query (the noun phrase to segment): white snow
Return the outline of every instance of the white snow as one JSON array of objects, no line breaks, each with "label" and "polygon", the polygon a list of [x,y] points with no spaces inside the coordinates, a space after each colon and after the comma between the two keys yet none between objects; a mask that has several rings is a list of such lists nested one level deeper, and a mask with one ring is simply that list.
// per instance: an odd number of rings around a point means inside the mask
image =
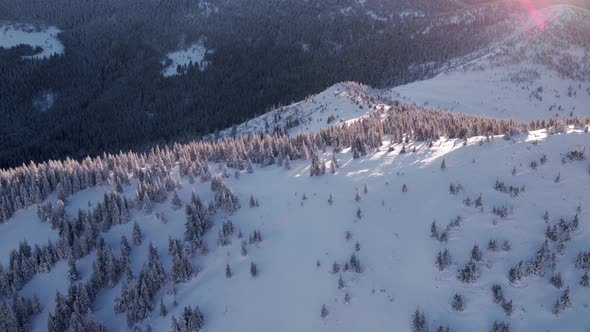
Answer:
[{"label": "white snow", "polygon": [[169,77],[182,74],[177,71],[178,66],[187,66],[191,63],[201,71],[205,70],[210,63],[204,59],[206,55],[213,52],[213,50],[208,50],[204,45],[203,40],[200,41],[184,49],[173,52],[167,54],[165,60],[161,61],[164,68],[162,72],[162,76]]},{"label": "white snow", "polygon": [[552,6],[537,12],[514,28],[518,33],[501,43],[487,54],[458,67],[446,70],[433,78],[394,88],[386,94],[403,102],[434,107],[453,112],[526,120],[548,119],[552,117],[567,118],[571,116],[584,117],[590,116],[590,37],[590,12],[568,6]]},{"label": "white snow", "polygon": [[[257,168],[252,175],[243,172],[241,179],[224,180],[240,197],[243,207],[232,216],[216,215],[214,227],[205,238],[211,251],[208,256],[196,256],[192,262],[202,270],[189,283],[177,285],[177,296],[170,293],[170,283],[155,296],[154,304],[162,297],[170,312],[166,318],[159,317],[156,305],[150,321],[155,331],[169,330],[171,313],[178,317],[185,305],[198,305],[206,316],[206,331],[231,331],[254,325],[261,331],[309,331],[408,330],[410,313],[418,306],[424,310],[431,325],[448,324],[456,331],[486,331],[493,321],[507,319],[498,304],[493,303],[490,287],[495,282],[502,284],[506,298],[514,300],[514,312],[511,320],[514,330],[576,330],[585,320],[590,302],[590,291],[577,284],[582,272],[573,268],[574,256],[590,244],[588,161],[561,163],[562,153],[589,148],[589,135],[570,128],[569,133],[550,136],[543,130],[520,136],[511,142],[498,138],[479,147],[479,138],[472,138],[466,147],[458,140],[441,139],[430,149],[421,143],[409,143],[407,149],[417,148],[415,153],[400,154],[400,144],[390,153],[386,141],[383,148],[355,161],[348,150],[338,154],[339,167],[336,173],[310,178],[307,161],[294,161],[289,172],[280,167]],[[550,285],[547,278],[525,278],[518,286],[507,282],[507,270],[521,259],[531,258],[544,240],[545,223],[542,218],[544,211],[549,211],[552,225],[562,217],[571,220],[579,203],[582,207],[580,229],[575,232],[557,266],[566,284],[572,288],[573,307],[557,317],[550,313],[551,306],[561,291]],[[135,274],[146,259],[148,242],[154,243],[168,272],[171,265],[166,253],[168,237],[182,238],[185,218],[183,209],[174,212],[167,201],[156,205],[151,216],[135,211],[132,218],[141,225],[145,239],[141,247],[133,247],[131,257]],[[65,293],[66,264],[62,261],[50,273],[37,275],[21,293],[28,296],[37,293],[45,307],[44,313],[35,319],[34,330],[42,331],[57,288]],[[247,257],[240,256],[240,241],[233,235],[229,246],[217,247],[214,242],[222,220],[230,219],[247,237],[254,229],[261,229],[264,240],[259,246],[249,245]],[[101,292],[94,306],[96,318],[114,331],[126,326],[124,315],[114,315],[113,302],[121,285]],[[474,243],[478,242],[484,253],[484,261],[479,264],[481,278],[473,284],[461,284],[456,277],[456,270],[464,264]],[[363,267],[363,273],[342,272],[346,287],[340,291],[337,287],[338,274],[329,273],[333,262],[344,263],[354,251],[356,240],[362,248],[356,253]],[[435,219],[442,228],[457,215],[463,216],[463,226],[451,231],[449,243],[443,244],[430,238],[430,223]],[[208,184],[190,184],[182,177],[180,195],[185,203],[194,189],[205,201],[212,198]],[[496,179],[515,185],[526,185],[526,192],[515,199],[492,189]],[[113,227],[104,237],[116,253],[120,235],[131,237],[132,223]],[[439,273],[434,266],[435,254],[444,247],[450,250],[455,262],[448,270]],[[492,252],[485,249],[489,238],[511,241],[511,252]],[[449,301],[456,291],[466,297],[466,311],[459,313],[450,310]],[[514,212],[505,220],[490,213],[493,206],[510,205]],[[468,196],[474,199],[482,193],[485,211],[466,206],[461,202]],[[88,191],[72,198],[70,204],[101,197],[100,191]],[[38,229],[24,225],[20,233],[9,236],[14,240],[38,233]],[[466,190],[456,196],[448,195],[449,182],[461,183]],[[530,161],[539,159],[545,153],[549,161],[534,171],[528,167]],[[90,259],[86,258],[77,265],[83,276],[88,276],[91,269]],[[251,260],[257,263],[260,273],[255,279],[248,274]],[[246,207],[251,192],[261,202],[258,208]],[[224,277],[225,264],[231,265],[234,275],[230,280]],[[320,318],[321,305],[325,303],[330,313],[326,319]],[[157,221],[156,213],[166,215],[167,224]],[[342,299],[348,291],[352,302],[346,305]],[[353,200],[356,187],[361,194],[360,202]],[[345,241],[345,231],[352,231],[352,240]],[[356,219],[356,208],[362,208],[362,219]],[[443,172],[439,166],[444,157],[447,167]],[[561,183],[553,183],[557,173],[561,173]],[[408,193],[401,193],[402,184],[408,184]],[[334,199],[333,206],[326,203],[331,193]],[[26,222],[17,217],[8,224]],[[361,191],[367,183],[368,195]],[[513,167],[517,169],[516,175],[510,175]]]},{"label": "white snow", "polygon": [[64,47],[58,37],[60,31],[57,27],[51,26],[44,28],[38,28],[28,24],[4,24],[0,26],[0,48],[12,48],[22,44],[31,46],[32,48],[41,47],[43,51],[32,56],[26,56],[22,58],[37,59],[42,59],[47,58],[55,54],[60,55],[64,54]]},{"label": "white snow", "polygon": [[[154,296],[152,317],[141,323],[144,329],[149,321],[155,331],[169,331],[171,315],[180,316],[185,305],[198,306],[205,316],[205,331],[234,331],[255,328],[260,331],[410,331],[410,316],[417,307],[423,309],[432,330],[440,324],[449,325],[453,331],[488,331],[495,320],[510,322],[514,331],[576,331],[586,329],[590,310],[590,290],[578,284],[583,271],[574,267],[575,256],[582,250],[590,250],[590,162],[563,160],[567,151],[586,151],[590,146],[590,134],[572,126],[559,135],[538,129],[511,139],[472,137],[466,142],[442,138],[429,147],[425,142],[409,142],[404,146],[409,153],[401,154],[402,144],[390,144],[386,135],[383,147],[355,160],[348,148],[336,154],[339,166],[334,174],[309,177],[309,161],[292,161],[290,170],[273,165],[223,180],[239,197],[243,207],[234,214],[215,213],[213,229],[204,237],[210,252],[207,256],[195,255],[193,264],[200,272],[189,282],[177,285],[174,295],[170,281]],[[558,100],[564,108],[577,106],[574,115],[580,115],[588,104],[579,86],[575,98],[562,93],[576,78],[559,78],[555,71],[528,59],[506,65],[502,50],[423,82],[382,92],[351,82],[338,84],[301,102],[275,110],[236,127],[235,134],[251,134],[286,127],[291,135],[361,118],[377,110],[387,109],[386,98],[425,102],[452,111],[527,119],[545,118],[541,108]],[[544,211],[548,211],[550,224],[571,220],[577,212],[581,223],[567,243],[563,255],[558,255],[556,269],[571,290],[572,307],[555,316],[551,312],[552,305],[563,290],[549,284],[550,273],[542,277],[526,277],[515,285],[507,280],[508,269],[534,256],[545,240]],[[114,226],[104,235],[108,245],[117,253],[121,235],[131,238],[132,221],[137,221],[145,235],[142,246],[133,246],[130,261],[136,275],[147,258],[148,243],[153,242],[168,274],[172,264],[167,254],[168,238],[183,238],[185,209],[172,210],[169,197],[164,203],[154,205],[152,214],[147,215],[134,208],[131,223]],[[24,237],[31,244],[57,238],[56,231],[37,219],[35,204],[0,226],[0,253],[6,262],[9,253]],[[27,296],[38,294],[45,309],[34,321],[33,331],[44,331],[47,314],[52,310],[55,290],[66,291],[67,264],[61,262],[48,273],[35,276],[20,293]],[[122,284],[100,291],[92,314],[114,331],[127,329],[124,315],[115,315],[113,305]],[[217,234],[227,219],[247,237],[255,230],[261,230],[264,241],[257,245],[248,245],[248,256],[240,255],[241,240],[233,235],[228,246],[216,246]],[[66,213],[73,215],[80,208],[92,206],[114,187],[106,185],[81,191],[67,200]],[[457,270],[466,263],[475,242],[483,250],[483,261],[477,263],[481,278],[469,285],[457,280]],[[180,177],[179,196],[187,203],[193,190],[206,202],[213,198],[209,183],[189,183],[188,177]],[[440,231],[457,215],[464,219],[460,227],[451,230],[447,244],[430,238],[430,224],[436,220]],[[333,262],[343,265],[350,257],[358,240],[361,249],[356,254],[363,269],[362,273],[347,272],[331,273]],[[499,304],[493,302],[490,286],[501,283],[506,299],[513,301],[513,316],[507,318]],[[454,260],[451,267],[441,272],[434,267],[437,252],[448,248]],[[496,179],[517,187],[526,186],[526,190],[515,198],[494,189]],[[511,242],[512,250],[493,252],[486,249],[490,238]],[[464,295],[467,307],[462,313],[451,310],[450,301],[455,292]],[[514,87],[530,86],[531,90],[543,84],[543,103]],[[88,278],[94,257],[90,255],[77,262],[82,278]],[[492,208],[506,206],[513,212],[503,219],[492,213]],[[483,210],[462,203],[468,197],[473,201],[481,194]],[[465,190],[456,195],[449,195],[450,182],[461,184]],[[123,191],[129,199],[134,199],[136,178]],[[163,318],[157,313],[161,298],[170,312]],[[249,265],[255,261],[259,271],[257,279],[250,276]],[[534,169],[528,165],[545,155],[548,161]],[[247,207],[250,194],[259,199],[260,207]],[[587,51],[573,48],[561,51],[581,57]],[[225,264],[230,264],[234,277],[225,279]],[[326,318],[319,317],[323,303],[330,312]],[[219,174],[222,166],[210,163],[210,169]],[[330,148],[321,157],[328,161],[333,154]],[[346,284],[342,290],[337,287],[340,274]],[[351,296],[350,303],[343,303],[346,292]],[[351,231],[353,239],[346,241],[345,232]],[[560,99],[550,99],[556,89]],[[408,193],[400,191],[403,184],[407,185]],[[357,188],[362,199],[354,200]],[[232,135],[232,128],[219,134]],[[357,219],[357,209],[361,209],[362,218]],[[331,194],[335,203],[327,204]],[[447,169],[439,167],[444,159]]]}]

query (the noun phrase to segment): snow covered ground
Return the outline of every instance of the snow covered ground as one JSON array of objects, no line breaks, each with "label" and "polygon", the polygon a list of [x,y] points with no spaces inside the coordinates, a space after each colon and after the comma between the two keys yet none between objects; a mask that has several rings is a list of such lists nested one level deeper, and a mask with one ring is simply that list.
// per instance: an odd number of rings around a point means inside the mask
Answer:
[{"label": "snow covered ground", "polygon": [[[194,191],[205,203],[214,199],[210,181],[181,176],[178,164],[168,170],[179,183],[178,193],[184,208],[172,209],[172,195],[146,213],[137,206],[130,209],[130,223],[114,225],[102,234],[115,255],[119,255],[121,235],[131,239],[135,221],[143,233],[143,244],[132,246],[130,260],[133,276],[137,276],[148,258],[149,243],[155,245],[167,275],[163,288],[153,295],[151,316],[137,325],[144,331],[149,323],[155,332],[170,330],[172,314],[179,319],[185,306],[199,307],[205,318],[204,331],[256,330],[261,331],[409,331],[415,308],[422,309],[432,332],[440,325],[450,326],[452,331],[489,331],[494,321],[510,323],[513,331],[583,331],[589,328],[590,288],[580,284],[586,270],[575,266],[578,253],[590,250],[590,164],[587,156],[590,140],[587,126],[579,128],[570,127],[561,133],[543,129],[504,138],[471,137],[467,140],[441,138],[430,145],[426,142],[391,143],[386,135],[382,146],[355,160],[349,148],[335,153],[338,166],[333,173],[310,177],[310,160],[291,161],[290,169],[276,164],[237,172],[240,176],[223,178],[223,182],[238,196],[242,207],[231,215],[221,211],[212,214],[213,226],[204,237],[209,253],[196,252],[190,260],[197,274],[187,282],[171,285],[172,260],[168,253],[169,239],[184,239],[186,215],[184,207]],[[562,59],[565,52],[579,55],[578,61],[555,61],[567,67],[548,67],[531,60],[524,45],[524,61],[507,64],[506,57],[513,59],[511,49],[502,49],[476,61],[418,84],[432,84],[381,91],[355,83],[341,83],[303,101],[280,108],[219,134],[223,136],[273,132],[275,127],[292,135],[359,119],[379,110],[387,110],[392,99],[418,101],[417,96],[424,96],[432,107],[436,96],[447,110],[530,120],[547,117],[538,109],[559,99],[563,112],[576,105],[574,116],[580,116],[587,105],[583,88],[575,87],[576,77],[558,77],[560,70],[582,61],[586,50],[560,48],[552,59]],[[31,246],[57,240],[59,232],[37,216],[38,203],[31,205],[0,225],[0,252],[5,267],[11,250],[24,238]],[[55,292],[68,293],[68,265],[61,260],[47,273],[38,273],[19,291],[24,297],[39,296],[44,311],[32,319],[33,331],[46,331],[48,314],[54,311]],[[116,314],[114,306],[125,276],[111,288],[102,288],[92,306],[94,317],[113,331],[128,329],[125,314]],[[79,209],[94,208],[116,185],[107,183],[67,196],[66,214],[75,219]],[[526,271],[538,257],[543,257],[543,272],[511,280],[508,272],[522,260]],[[89,281],[96,252],[76,261],[80,280]],[[474,256],[477,278],[468,283],[459,280],[458,273]],[[132,175],[130,183],[121,187],[123,196],[135,201],[138,179]],[[571,304],[555,314],[552,307],[568,287]],[[223,222],[232,221],[236,232],[225,237],[227,244],[218,244]],[[441,271],[436,266],[437,254],[447,249],[453,261]],[[244,254],[238,232],[247,239],[255,231],[262,232],[262,242],[246,244]],[[493,301],[493,284],[502,286],[505,307]],[[463,311],[454,310],[450,304],[456,293],[464,297]],[[354,255],[360,263],[360,273],[344,269]],[[222,174],[225,166],[210,162],[211,173]],[[327,147],[320,157],[325,161],[331,160],[334,147]],[[514,106],[511,111],[493,107],[485,101]],[[157,167],[161,160],[148,160],[145,169]],[[258,276],[251,276],[250,263],[257,263]],[[159,314],[160,301],[168,308],[165,317]],[[549,281],[559,274],[562,284],[558,287]],[[554,226],[559,230],[554,239],[546,230]],[[260,203],[256,208],[248,205],[251,195]],[[587,67],[582,66],[568,74],[584,73]],[[472,249],[477,243],[482,255],[473,255]],[[522,93],[510,85],[532,88]],[[56,192],[45,200],[57,204]],[[437,238],[432,236],[433,221],[437,228]],[[231,278],[226,278],[226,266],[231,267]],[[547,239],[543,255],[537,255]],[[489,97],[487,89],[497,91]],[[544,31],[551,32],[551,22]]]},{"label": "snow covered ground", "polygon": [[188,66],[192,64],[202,72],[209,65],[208,61],[204,60],[206,54],[213,52],[205,48],[202,40],[184,49],[169,53],[166,55],[166,59],[161,62],[165,67],[162,72],[162,76],[169,77],[176,75],[180,75],[185,72]]},{"label": "snow covered ground", "polygon": [[[549,135],[543,129],[507,141],[498,137],[482,145],[483,138],[472,138],[465,147],[460,140],[441,139],[431,148],[421,143],[407,143],[408,154],[401,154],[401,144],[389,152],[387,141],[384,147],[359,159],[353,159],[348,149],[337,154],[339,167],[335,173],[310,178],[308,161],[293,161],[290,170],[275,166],[256,168],[253,174],[242,172],[240,179],[223,179],[241,199],[242,208],[232,215],[215,214],[213,228],[205,238],[210,251],[207,256],[195,255],[193,265],[201,271],[187,283],[177,285],[174,296],[170,282],[153,298],[156,305],[162,298],[170,313],[160,318],[157,304],[151,317],[141,324],[145,327],[149,321],[155,331],[168,331],[171,314],[179,316],[186,305],[199,306],[206,319],[205,331],[231,331],[254,325],[261,331],[309,331],[408,330],[412,313],[419,305],[431,326],[450,325],[454,331],[487,331],[494,320],[511,322],[515,331],[541,330],[574,331],[585,326],[590,304],[590,289],[578,285],[584,271],[574,268],[575,257],[580,251],[590,249],[588,161],[561,161],[568,151],[584,151],[590,146],[589,134],[571,128],[567,134]],[[556,272],[561,272],[564,286],[560,290],[549,283],[550,272],[544,277],[527,277],[515,284],[508,282],[508,270],[520,261],[532,258],[545,239],[544,211],[549,213],[549,225],[557,224],[562,217],[569,222],[577,213],[581,224],[557,259]],[[149,216],[138,210],[132,211],[132,221],[137,221],[144,234],[143,244],[132,248],[131,259],[134,275],[146,260],[149,241],[157,247],[166,272],[172,268],[167,253],[168,237],[183,238],[185,217],[184,209],[173,210],[169,200],[156,205]],[[52,311],[55,291],[67,292],[67,264],[61,262],[48,273],[38,273],[20,293],[27,296],[38,294],[45,309],[33,322],[34,331],[45,331],[47,314]],[[3,241],[2,255],[7,258],[8,248],[16,248],[16,240],[27,238],[30,244],[58,235],[39,222],[32,206],[0,227]],[[126,326],[124,315],[114,314],[113,301],[119,295],[120,282],[115,288],[102,290],[94,306],[94,316],[114,331]],[[246,237],[257,229],[263,233],[263,242],[248,246],[247,256],[241,256],[240,241],[235,234],[227,239],[232,242],[222,247],[215,245],[222,221],[231,221]],[[483,252],[483,260],[477,264],[481,278],[468,285],[457,280],[457,272],[467,261],[475,242]],[[104,192],[115,188],[103,186],[86,190],[68,198],[67,212],[73,216],[78,209],[101,200]],[[213,199],[208,182],[191,184],[182,176],[180,198],[187,203],[193,190],[205,201]],[[451,230],[446,243],[431,238],[430,227],[434,220],[441,230],[458,215],[462,217],[461,225]],[[132,238],[131,223],[114,227],[103,236],[116,253],[121,235]],[[513,314],[508,318],[498,303],[494,303],[490,287],[495,283],[502,285],[506,299],[513,301]],[[570,286],[572,306],[558,316],[551,314],[552,304],[566,286]],[[361,262],[362,272],[332,272],[335,261],[343,267],[354,252]],[[443,272],[435,268],[436,253],[447,248],[451,253],[454,263]],[[515,197],[493,189],[496,180],[527,189]],[[492,251],[485,248],[491,238],[511,243],[511,251]],[[466,308],[463,312],[452,311],[450,301],[455,292],[464,295]],[[90,276],[92,256],[77,262],[82,280]],[[508,206],[511,213],[504,219],[492,213],[493,207]],[[468,196],[473,203],[481,194],[483,205],[481,210],[463,203]],[[450,182],[462,185],[463,190],[454,196],[449,193]],[[254,279],[249,272],[250,262],[256,262],[260,274]],[[251,193],[260,203],[259,207],[249,208],[247,202]],[[133,182],[123,190],[126,197],[133,197]],[[230,265],[233,275],[230,280],[224,277],[226,263]],[[329,315],[322,320],[320,313],[324,303]],[[345,287],[338,289],[338,279],[341,274]],[[529,166],[532,160],[540,163],[535,170]],[[167,222],[163,223],[156,215],[164,215]],[[544,154],[548,160],[543,164],[539,162]],[[402,184],[407,184],[408,192],[402,192]],[[329,150],[323,157],[328,160],[332,154]],[[349,304],[344,301],[346,292],[350,297]],[[357,188],[361,199],[354,200]],[[216,164],[211,164],[212,169],[220,171]],[[446,169],[439,167],[445,159]],[[332,194],[333,204],[327,203]]]},{"label": "snow covered ground", "polygon": [[547,119],[553,117],[565,118],[590,116],[590,16],[590,12],[579,8],[564,5],[545,8],[523,22],[521,27],[514,27],[521,32],[501,43],[489,53],[464,65],[445,71],[433,78],[394,88],[386,94],[403,102],[432,107],[454,112],[483,115],[499,118],[509,118],[523,120]]},{"label": "snow covered ground", "polygon": [[61,32],[58,28],[51,26],[42,29],[26,24],[4,24],[0,26],[0,47],[5,48],[11,48],[22,44],[29,45],[34,49],[38,47],[42,48],[42,52],[26,58],[37,59],[47,58],[55,54],[59,55],[64,54],[64,47],[57,35]]},{"label": "snow covered ground", "polygon": [[383,109],[388,102],[393,101],[441,109],[445,111],[527,121],[553,118],[590,117],[590,12],[576,7],[560,5],[543,9],[531,16],[522,17],[515,22],[514,31],[507,39],[493,41],[491,50],[485,53],[451,61],[451,67],[433,78],[389,89],[380,90],[352,82],[339,83],[318,94],[288,106],[278,108],[235,127],[220,131],[221,136],[234,134],[252,134],[262,132],[272,133],[277,128],[292,135],[302,132],[311,131],[315,132],[329,124],[344,122],[369,114],[376,109]]}]

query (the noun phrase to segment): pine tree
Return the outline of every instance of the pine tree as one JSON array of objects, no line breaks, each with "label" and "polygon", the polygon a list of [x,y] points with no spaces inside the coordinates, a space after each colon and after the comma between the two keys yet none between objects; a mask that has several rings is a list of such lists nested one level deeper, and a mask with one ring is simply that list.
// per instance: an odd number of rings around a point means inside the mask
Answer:
[{"label": "pine tree", "polygon": [[408,189],[406,184],[403,184],[402,187],[402,192],[404,193],[408,192]]},{"label": "pine tree", "polygon": [[320,314],[322,319],[324,319],[328,316],[328,312],[329,313],[327,308],[325,304],[323,304],[321,309],[321,313]]},{"label": "pine tree", "polygon": [[462,269],[458,271],[458,278],[461,282],[466,283],[471,283],[476,281],[479,277],[479,271],[477,267],[477,266],[473,260],[470,260]]},{"label": "pine tree", "polygon": [[570,289],[568,285],[560,297],[559,300],[561,307],[561,309],[563,309],[571,307],[570,293]]},{"label": "pine tree", "polygon": [[232,276],[232,274],[229,264],[226,265],[225,274],[226,278],[230,279]]},{"label": "pine tree", "polygon": [[442,169],[440,170],[445,170],[446,168],[446,161],[447,160],[443,159],[440,167]]},{"label": "pine tree", "polygon": [[472,249],[471,254],[471,259],[472,259],[477,262],[481,261],[483,257],[483,254],[476,243]]},{"label": "pine tree", "polygon": [[513,309],[512,300],[508,301],[503,301],[502,303],[502,307],[505,313],[508,317],[510,317],[513,311]]},{"label": "pine tree", "polygon": [[466,308],[465,307],[463,296],[459,294],[455,294],[451,303],[453,310],[461,312],[462,311]]},{"label": "pine tree", "polygon": [[420,312],[419,308],[418,307],[412,316],[412,320],[411,331],[414,332],[429,332],[429,327],[427,322],[425,316],[424,312]]},{"label": "pine tree", "polygon": [[343,280],[342,275],[340,275],[338,281],[338,289],[340,289],[344,288],[345,285]]},{"label": "pine tree", "polygon": [[183,203],[179,196],[177,191],[175,190],[174,189],[173,197],[171,201],[171,205],[173,209],[173,210],[177,210],[181,208],[182,208]]},{"label": "pine tree", "polygon": [[256,278],[258,274],[257,265],[253,262],[251,262],[250,269],[250,273],[252,277]]},{"label": "pine tree", "polygon": [[331,206],[333,203],[333,197],[331,193],[329,196],[328,202]]},{"label": "pine tree", "polygon": [[131,248],[128,241],[126,236],[124,235],[121,236],[120,245],[121,257],[126,258],[128,258],[130,254],[131,250]]},{"label": "pine tree", "polygon": [[133,227],[133,241],[135,246],[137,246],[141,245],[143,240],[143,236],[138,224],[136,223],[138,222],[134,222]]},{"label": "pine tree", "polygon": [[345,303],[349,303],[350,301],[350,296],[348,292],[345,294],[344,301]]},{"label": "pine tree", "polygon": [[491,286],[493,297],[495,303],[500,303],[504,302],[504,298],[503,291],[501,285],[497,284],[495,284]]},{"label": "pine tree", "polygon": [[159,308],[160,315],[161,317],[165,317],[167,314],[167,309],[163,302],[163,299],[161,299],[160,304],[160,310]]},{"label": "pine tree", "polygon": [[70,283],[73,283],[78,280],[78,272],[76,266],[75,260],[72,258],[71,257],[68,261],[68,275]]},{"label": "pine tree", "polygon": [[171,321],[171,325],[170,332],[181,332],[181,328],[175,316],[173,314]]},{"label": "pine tree", "polygon": [[436,223],[434,220],[431,224],[431,237],[437,239],[439,239],[439,236]]},{"label": "pine tree", "polygon": [[583,276],[581,277],[580,281],[580,285],[585,288],[586,288],[590,287],[590,278],[588,274],[588,272],[585,272]]},{"label": "pine tree", "polygon": [[561,275],[558,271],[558,273],[554,275],[550,278],[550,283],[557,288],[561,288],[563,284],[562,281]]}]

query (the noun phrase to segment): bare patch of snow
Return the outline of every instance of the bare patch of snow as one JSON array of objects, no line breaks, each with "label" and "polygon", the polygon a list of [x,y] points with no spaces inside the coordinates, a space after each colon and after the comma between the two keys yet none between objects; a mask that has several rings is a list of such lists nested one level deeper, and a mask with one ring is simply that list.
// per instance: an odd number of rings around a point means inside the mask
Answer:
[{"label": "bare patch of snow", "polygon": [[42,59],[47,58],[53,55],[60,55],[64,54],[65,50],[64,46],[59,39],[57,35],[61,32],[57,27],[51,26],[44,28],[38,28],[28,24],[5,24],[0,26],[0,48],[12,48],[21,45],[28,45],[34,48],[40,47],[43,52],[30,56],[25,56],[22,58],[31,59]]},{"label": "bare patch of snow", "polygon": [[191,45],[187,48],[166,54],[166,59],[161,62],[165,66],[161,74],[166,77],[170,77],[176,75],[182,75],[191,64],[192,64],[201,71],[205,70],[209,63],[205,58],[206,55],[212,53],[213,51],[206,48],[202,39],[196,43]]}]

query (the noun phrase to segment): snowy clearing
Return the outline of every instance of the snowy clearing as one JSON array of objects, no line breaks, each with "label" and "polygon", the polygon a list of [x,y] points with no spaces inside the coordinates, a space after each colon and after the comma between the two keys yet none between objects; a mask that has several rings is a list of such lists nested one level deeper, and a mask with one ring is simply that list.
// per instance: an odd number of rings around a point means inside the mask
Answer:
[{"label": "snowy clearing", "polygon": [[47,58],[53,55],[60,55],[64,54],[64,47],[58,37],[60,30],[57,28],[52,26],[42,29],[26,24],[4,24],[0,26],[0,48],[12,48],[22,44],[31,46],[34,50],[37,47],[43,48],[41,52],[32,56],[26,56],[22,58],[37,59],[42,59]]},{"label": "snowy clearing", "polygon": [[203,41],[200,41],[182,50],[169,53],[166,55],[166,59],[161,62],[164,67],[162,73],[163,76],[168,77],[184,74],[192,65],[200,71],[205,70],[209,64],[209,62],[205,60],[205,56],[213,52],[213,51],[205,48]]}]

